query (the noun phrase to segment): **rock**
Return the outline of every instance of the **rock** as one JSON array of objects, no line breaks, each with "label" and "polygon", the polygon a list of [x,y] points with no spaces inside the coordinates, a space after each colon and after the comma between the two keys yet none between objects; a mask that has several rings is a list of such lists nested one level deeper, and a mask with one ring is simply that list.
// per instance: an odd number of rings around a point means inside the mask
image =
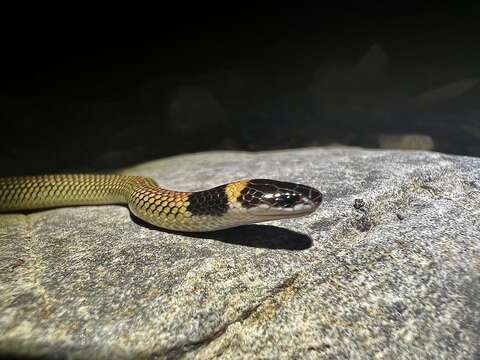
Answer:
[{"label": "rock", "polygon": [[389,57],[380,44],[373,44],[359,61],[354,68],[354,71],[359,80],[363,81],[364,83],[377,84],[381,84],[387,82],[387,77],[389,70]]},{"label": "rock", "polygon": [[434,141],[431,136],[420,134],[411,133],[413,134],[379,134],[379,144],[380,148],[387,149],[393,149],[416,150],[433,150],[435,145]]},{"label": "rock", "polygon": [[224,124],[226,117],[226,113],[218,101],[207,88],[199,85],[192,85],[178,88],[170,104],[169,110],[170,116],[170,127],[175,134],[197,134],[207,130],[213,129]]},{"label": "rock", "polygon": [[[114,148],[106,152],[101,154],[97,157],[89,161],[93,168],[107,168],[109,169],[118,168],[125,164],[131,164],[136,162],[135,159],[148,158],[150,147],[143,145],[145,146],[136,146],[122,149],[120,148]],[[129,142],[124,142],[127,144]]]},{"label": "rock", "polygon": [[312,148],[308,149],[257,153],[229,152],[210,152],[174,157],[133,167],[124,172],[152,176],[164,185],[173,188],[195,190],[246,177],[266,177],[301,182],[318,187],[324,194],[324,203],[316,213],[308,217],[247,226],[210,234],[184,235],[163,232],[132,220],[127,209],[121,206],[106,206],[67,208],[24,214],[4,214],[0,217],[0,350],[5,355],[57,358],[169,358],[204,359],[379,358],[412,358],[471,359],[479,356],[480,268],[480,159],[427,152]]},{"label": "rock", "polygon": [[473,89],[479,83],[479,79],[475,78],[469,78],[451,83],[443,86],[439,88],[433,89],[418,95],[413,99],[414,104],[419,107],[421,107],[433,104],[440,102],[447,101],[454,99]]},{"label": "rock", "polygon": [[391,99],[395,97],[391,92],[389,84],[389,57],[380,44],[373,44],[359,60],[354,66],[336,66],[328,68],[320,67],[316,70],[314,78],[308,89],[308,93],[314,109],[316,113],[321,114],[341,113],[358,114],[368,113],[382,106],[386,102],[391,102]]},{"label": "rock", "polygon": [[408,94],[400,88],[398,81],[393,81],[390,76],[389,56],[380,44],[373,44],[359,60],[352,66],[336,65],[332,67],[320,66],[316,71],[307,91],[307,98],[314,114],[320,118],[333,120],[338,127],[339,121],[349,128],[354,123],[361,122],[365,127],[376,128],[380,125],[396,128],[394,124],[404,129],[417,126],[409,126],[409,124],[424,124],[430,117],[434,128],[442,128],[439,124],[445,121],[445,108],[440,106],[454,100],[459,100],[477,87],[480,80],[475,77],[468,77],[442,85],[436,88],[425,90],[415,95]]}]

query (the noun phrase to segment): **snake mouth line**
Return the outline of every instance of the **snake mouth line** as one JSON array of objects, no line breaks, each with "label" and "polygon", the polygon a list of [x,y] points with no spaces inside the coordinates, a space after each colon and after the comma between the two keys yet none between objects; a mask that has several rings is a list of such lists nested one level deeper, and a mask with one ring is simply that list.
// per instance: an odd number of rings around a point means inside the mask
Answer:
[{"label": "snake mouth line", "polygon": [[255,213],[255,217],[256,216],[263,219],[273,219],[271,220],[280,219],[285,219],[287,214],[289,218],[306,216],[314,212],[317,208],[315,207],[308,210],[298,211],[294,212],[286,210],[273,214],[259,213]]}]

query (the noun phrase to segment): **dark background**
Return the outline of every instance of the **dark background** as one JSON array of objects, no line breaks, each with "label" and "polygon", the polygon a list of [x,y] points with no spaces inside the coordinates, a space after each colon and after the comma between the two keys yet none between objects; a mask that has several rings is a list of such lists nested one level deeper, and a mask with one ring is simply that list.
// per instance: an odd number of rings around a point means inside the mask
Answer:
[{"label": "dark background", "polygon": [[243,8],[221,14],[207,8],[163,9],[159,16],[68,19],[38,17],[34,19],[15,19],[1,24],[0,147],[0,176],[50,172],[95,171],[116,168],[176,154],[219,149],[255,151],[321,145],[349,145],[376,148],[424,149],[480,157],[480,84],[480,29],[477,7],[455,8],[433,4],[416,9],[374,7],[325,11],[321,8],[307,7],[272,9]]}]

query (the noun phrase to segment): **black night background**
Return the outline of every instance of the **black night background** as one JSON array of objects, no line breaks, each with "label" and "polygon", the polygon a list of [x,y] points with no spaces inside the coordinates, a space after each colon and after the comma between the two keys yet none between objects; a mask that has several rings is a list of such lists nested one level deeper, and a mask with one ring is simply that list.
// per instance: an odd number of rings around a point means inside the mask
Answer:
[{"label": "black night background", "polygon": [[358,8],[326,12],[313,8],[283,8],[269,13],[251,8],[221,14],[205,8],[202,14],[194,10],[169,9],[158,16],[69,19],[18,19],[2,25],[2,57],[0,95],[1,110],[0,175],[10,175],[112,169],[177,154],[220,149],[253,151],[323,145],[348,145],[375,148],[425,149],[463,155],[480,156],[479,59],[480,55],[478,19],[473,8],[459,12],[433,5],[415,9]]}]

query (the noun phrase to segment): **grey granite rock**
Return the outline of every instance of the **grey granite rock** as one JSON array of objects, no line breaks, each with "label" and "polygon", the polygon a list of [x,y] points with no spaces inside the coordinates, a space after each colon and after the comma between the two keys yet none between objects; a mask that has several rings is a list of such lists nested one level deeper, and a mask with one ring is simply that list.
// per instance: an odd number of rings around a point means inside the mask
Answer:
[{"label": "grey granite rock", "polygon": [[349,359],[396,358],[474,359],[480,357],[480,159],[422,152],[311,148],[307,149],[258,153],[214,152],[181,156],[140,165],[125,172],[152,176],[167,187],[192,190],[205,188],[243,177],[266,177],[301,182],[318,187],[324,194],[323,206],[312,216],[194,236],[166,233],[132,220],[127,209],[120,206],[77,207],[37,212],[26,215],[10,214],[0,216],[0,347],[2,354],[71,358],[299,359]]}]

